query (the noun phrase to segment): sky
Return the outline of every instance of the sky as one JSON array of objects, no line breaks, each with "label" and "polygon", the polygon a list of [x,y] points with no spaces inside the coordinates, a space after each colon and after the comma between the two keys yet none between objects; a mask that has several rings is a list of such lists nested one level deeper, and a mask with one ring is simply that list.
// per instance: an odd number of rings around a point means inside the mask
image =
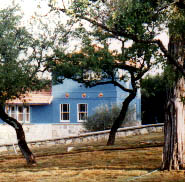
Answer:
[{"label": "sky", "polygon": [[[36,0],[18,0],[14,1],[15,2],[18,2],[23,10],[27,15],[32,14],[33,11],[36,7]],[[0,7],[3,8],[4,8],[8,6],[13,3],[13,1],[14,0],[0,0]]]},{"label": "sky", "polygon": [[[26,20],[30,19],[34,14],[35,11],[38,10],[38,0],[0,0],[0,8],[5,8],[9,6],[14,2],[19,5],[21,9],[24,14],[24,17],[22,17]],[[47,5],[47,3],[42,2],[41,5],[42,7],[39,11],[43,14],[48,12]]]}]

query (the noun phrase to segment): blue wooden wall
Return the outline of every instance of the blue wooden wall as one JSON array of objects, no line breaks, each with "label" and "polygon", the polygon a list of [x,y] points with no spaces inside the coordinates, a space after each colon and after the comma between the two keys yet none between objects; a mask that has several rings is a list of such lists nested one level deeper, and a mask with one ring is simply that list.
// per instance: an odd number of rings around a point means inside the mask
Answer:
[{"label": "blue wooden wall", "polygon": [[[112,85],[103,85],[90,88],[86,88],[81,84],[78,83],[71,80],[65,80],[63,84],[55,85],[53,86],[52,91],[53,99],[52,104],[45,106],[32,106],[32,115],[31,122],[34,123],[60,123],[60,104],[70,104],[70,123],[78,123],[77,120],[77,104],[81,104],[85,103],[88,104],[88,115],[91,115],[97,106],[105,105],[105,104],[109,106],[112,104],[117,102],[117,95],[116,88]],[[82,96],[83,92],[84,94],[85,92],[86,96],[84,99]],[[98,97],[100,93],[104,93],[102,97]],[[66,98],[65,94],[68,93],[70,97]]]},{"label": "blue wooden wall", "polygon": [[[39,123],[49,123],[53,124],[60,123],[60,104],[65,104],[69,103],[70,105],[70,123],[78,123],[77,120],[77,104],[81,104],[84,103],[88,104],[88,116],[89,116],[94,113],[95,108],[99,106],[106,105],[110,106],[113,104],[118,103],[122,103],[124,99],[128,94],[117,87],[115,87],[111,84],[107,85],[100,85],[95,87],[89,88],[85,88],[83,85],[68,79],[66,79],[63,84],[53,85],[52,90],[53,100],[51,104],[47,105],[34,105],[30,106],[31,117],[30,122],[30,123],[34,124]],[[136,118],[139,122],[141,119],[141,99],[140,92],[138,92],[138,94],[136,98],[131,104],[136,106]],[[86,93],[86,97],[84,99],[82,96],[83,93]],[[66,93],[68,93],[70,97],[66,98],[66,97]],[[103,95],[102,97],[98,97],[101,92]]]}]

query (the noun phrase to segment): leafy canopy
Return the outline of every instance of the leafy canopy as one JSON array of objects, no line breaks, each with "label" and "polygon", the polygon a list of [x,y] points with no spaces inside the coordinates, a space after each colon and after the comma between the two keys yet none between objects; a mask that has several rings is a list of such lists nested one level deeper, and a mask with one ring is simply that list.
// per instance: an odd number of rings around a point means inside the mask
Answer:
[{"label": "leafy canopy", "polygon": [[[109,65],[114,65],[111,70],[115,70],[115,65],[113,61],[117,60],[121,63],[116,69],[130,60],[134,61],[135,65],[140,64],[140,68],[148,68],[159,62],[172,64],[185,76],[183,65],[179,64],[176,57],[171,56],[167,48],[166,48],[161,40],[156,37],[166,30],[175,37],[184,37],[184,29],[185,31],[184,18],[185,10],[184,5],[184,1],[161,0],[155,1],[151,0],[147,1],[137,0],[118,0],[114,1],[110,0],[105,1],[99,0],[95,1],[83,0],[78,1],[74,1],[70,7],[66,8],[68,6],[57,6],[57,4],[50,4],[51,10],[64,13],[72,17],[73,23],[79,25],[74,27],[70,30],[73,31],[72,36],[79,40],[81,44],[78,48],[85,49],[93,49],[93,45],[95,44],[103,48],[106,56],[110,50],[111,44],[110,42],[117,41],[117,44],[113,45],[114,49],[110,59],[105,56]],[[91,52],[88,50],[88,56],[91,57],[97,66],[94,70],[95,72],[100,64],[104,64],[103,60],[98,65],[93,57],[95,56],[97,51]],[[75,69],[71,72],[81,72],[74,77],[79,77],[83,71],[75,67]],[[88,65],[90,58],[87,62],[87,56],[82,62]],[[58,56],[60,55],[56,53],[58,60],[66,58]],[[135,76],[139,71],[138,69],[134,72]],[[67,58],[64,66],[68,64],[68,60]],[[106,71],[100,68],[101,72]],[[120,50],[120,44],[122,44],[122,48]],[[69,61],[69,64],[71,68],[71,61]],[[125,70],[124,66],[121,68]],[[73,73],[69,76],[75,75]],[[130,70],[126,69],[129,73]],[[73,54],[77,56],[77,54]]]},{"label": "leafy canopy", "polygon": [[31,34],[27,31],[25,27],[22,27],[20,23],[21,17],[17,15],[18,8],[12,6],[11,8],[0,10],[0,103],[3,104],[6,100],[18,97],[28,91],[39,89],[43,87],[46,82],[40,80],[37,74],[40,70],[40,63],[37,58],[39,57],[38,53],[37,48],[39,41],[34,39]]},{"label": "leafy canopy", "polygon": [[[69,33],[77,42],[76,50],[73,52],[68,52],[63,50],[58,47],[54,51],[54,61],[49,62],[49,66],[52,69],[55,82],[61,82],[65,78],[71,78],[79,82],[85,83],[88,86],[93,86],[100,84],[112,83],[126,91],[131,91],[126,89],[125,89],[123,85],[120,85],[120,81],[126,81],[130,78],[132,83],[132,87],[136,89],[139,80],[152,66],[158,63],[161,59],[161,55],[155,42],[150,41],[157,35],[157,31],[161,30],[162,15],[158,13],[158,6],[153,2],[148,1],[148,3],[136,1],[103,1],[105,2],[99,1],[93,2],[85,0],[78,1],[75,1],[70,8],[59,8],[53,4],[49,6],[55,11],[64,13],[71,17],[70,25],[73,24],[73,27]],[[98,79],[84,79],[84,76],[89,72],[95,73]],[[121,70],[126,70],[120,77],[117,73]],[[71,38],[69,40],[69,47]]]}]

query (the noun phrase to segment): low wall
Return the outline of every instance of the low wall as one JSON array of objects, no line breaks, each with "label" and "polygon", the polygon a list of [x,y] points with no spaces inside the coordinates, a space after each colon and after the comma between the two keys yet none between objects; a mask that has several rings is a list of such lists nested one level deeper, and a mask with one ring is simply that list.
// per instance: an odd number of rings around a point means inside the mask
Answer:
[{"label": "low wall", "polygon": [[[81,124],[24,124],[23,127],[25,134],[27,142],[35,141],[40,140],[46,140],[58,138],[73,136],[76,136],[82,133],[83,128]],[[0,127],[0,145],[6,144],[10,144],[15,143],[17,142],[15,130],[9,125],[5,124],[1,124]]]},{"label": "low wall", "polygon": [[[75,144],[85,142],[96,141],[100,140],[105,139],[107,140],[109,135],[110,130],[106,130],[104,131],[96,132],[80,134],[77,136],[73,136],[56,138],[52,139],[38,140],[34,141],[34,140],[29,141],[27,140],[29,146],[32,147],[36,147],[53,145],[60,144]],[[155,124],[151,125],[146,125],[131,127],[122,128],[118,129],[118,131],[116,135],[116,137],[122,137],[136,135],[140,135],[149,133],[154,132],[161,132],[163,129],[164,124]],[[17,149],[17,142],[12,142],[12,143],[6,144],[1,144],[0,147],[0,151],[5,151],[13,149],[13,144]]]}]

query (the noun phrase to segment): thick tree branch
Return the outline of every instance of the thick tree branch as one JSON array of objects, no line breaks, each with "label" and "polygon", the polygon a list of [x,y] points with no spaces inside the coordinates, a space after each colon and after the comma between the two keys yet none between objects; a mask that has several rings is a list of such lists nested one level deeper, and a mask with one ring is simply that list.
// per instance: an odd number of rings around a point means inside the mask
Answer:
[{"label": "thick tree branch", "polygon": [[167,60],[169,63],[174,65],[181,73],[185,78],[185,68],[184,70],[183,65],[179,64],[169,53],[169,52],[164,46],[161,40],[157,39],[159,40],[154,40],[153,43],[155,43],[159,46],[161,50],[164,54],[165,57],[168,58]]},{"label": "thick tree branch", "polygon": [[31,165],[36,163],[35,158],[35,157],[30,150],[26,142],[25,137],[24,131],[22,126],[17,120],[13,118],[8,116],[4,110],[3,106],[4,105],[0,104],[0,118],[5,122],[14,128],[16,132],[18,143],[18,145],[21,151],[27,162],[27,164]]}]

